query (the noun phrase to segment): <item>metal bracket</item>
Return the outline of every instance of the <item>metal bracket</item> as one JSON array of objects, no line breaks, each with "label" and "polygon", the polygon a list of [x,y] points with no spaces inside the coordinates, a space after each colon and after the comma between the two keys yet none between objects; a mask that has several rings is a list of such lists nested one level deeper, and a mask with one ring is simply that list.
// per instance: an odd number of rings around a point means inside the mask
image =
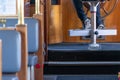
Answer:
[{"label": "metal bracket", "polygon": [[6,19],[4,18],[0,18],[0,23],[4,24],[3,25],[3,27],[7,26],[5,25],[6,23]]}]

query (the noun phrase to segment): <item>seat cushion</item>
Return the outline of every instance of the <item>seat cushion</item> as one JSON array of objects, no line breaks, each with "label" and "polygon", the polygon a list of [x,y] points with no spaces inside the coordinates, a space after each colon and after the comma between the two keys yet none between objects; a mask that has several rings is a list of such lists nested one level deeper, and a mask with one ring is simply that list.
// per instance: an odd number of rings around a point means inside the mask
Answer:
[{"label": "seat cushion", "polygon": [[30,18],[26,18],[25,21],[26,25],[27,23],[28,29],[28,52],[37,52],[38,50],[38,44],[39,36],[38,38],[39,31],[38,33],[39,28],[38,30],[39,26],[38,21],[36,19]]},{"label": "seat cushion", "polygon": [[19,80],[17,76],[13,75],[3,75],[2,78],[2,80]]},{"label": "seat cushion", "polygon": [[38,58],[38,56],[34,55],[29,55],[28,58],[28,66],[35,66],[33,65],[37,64]]},{"label": "seat cushion", "polygon": [[[38,20],[37,20],[33,18],[25,18],[25,24],[27,24],[28,38],[28,52],[37,52],[38,50],[38,42],[39,36],[38,38],[39,31],[38,33],[39,27],[39,25]],[[15,27],[15,25],[16,25],[18,20],[14,18],[12,19],[7,19],[6,23],[7,21],[6,26],[9,27]],[[1,27],[3,25],[1,24],[0,24]]]},{"label": "seat cushion", "polygon": [[[37,52],[38,50],[38,45],[39,43],[38,44],[39,40],[38,42],[39,38],[38,35],[39,37],[38,33],[39,34],[38,30],[39,30],[38,20],[31,18],[25,18],[25,23],[27,24],[28,38],[28,52],[31,52],[29,53],[33,52]],[[35,56],[29,55],[28,58],[28,65],[31,66],[36,64],[37,62],[37,56]],[[6,26],[9,27],[15,27],[15,25],[16,25],[18,20],[14,18],[15,19],[7,19],[7,21]],[[0,26],[2,26],[1,24]]]},{"label": "seat cushion", "polygon": [[6,73],[12,72],[16,72],[20,70],[21,64],[21,37],[19,32],[11,30],[5,30],[1,31],[0,29],[0,38],[2,41],[2,72],[8,72]]}]

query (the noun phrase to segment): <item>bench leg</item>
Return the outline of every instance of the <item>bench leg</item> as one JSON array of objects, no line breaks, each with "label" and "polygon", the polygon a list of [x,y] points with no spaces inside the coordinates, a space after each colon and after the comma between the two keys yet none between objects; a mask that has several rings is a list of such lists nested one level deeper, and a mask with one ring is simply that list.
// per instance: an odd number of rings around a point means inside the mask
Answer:
[{"label": "bench leg", "polygon": [[30,80],[34,80],[34,66],[31,66],[30,69]]}]

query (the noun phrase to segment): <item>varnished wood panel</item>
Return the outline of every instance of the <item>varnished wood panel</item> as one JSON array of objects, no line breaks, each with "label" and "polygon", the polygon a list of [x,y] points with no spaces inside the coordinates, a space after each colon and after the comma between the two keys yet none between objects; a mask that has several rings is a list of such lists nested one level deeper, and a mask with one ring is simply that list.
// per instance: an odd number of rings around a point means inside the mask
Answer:
[{"label": "varnished wood panel", "polygon": [[48,37],[49,31],[48,27],[49,28],[50,20],[49,16],[50,16],[49,12],[50,14],[50,7],[51,3],[50,5],[51,1],[49,0],[45,0],[44,13],[44,35],[45,39],[44,37],[45,41],[45,53],[46,51],[45,59],[47,62],[48,52],[48,43],[49,45],[48,41],[49,42],[48,38],[49,36]]},{"label": "varnished wood panel", "polygon": [[81,22],[76,14],[76,12],[71,2],[71,0],[62,0],[62,11],[63,9],[62,14],[62,26],[64,27],[63,30],[63,35],[64,33],[63,38],[65,42],[74,41],[80,40],[80,37],[76,37],[78,38],[74,37],[69,37],[68,32],[69,29],[77,29],[75,28],[80,29],[82,25]]},{"label": "varnished wood panel", "polygon": [[51,12],[50,13],[50,22],[48,30],[49,28],[49,33],[48,31],[49,35],[48,33],[49,39],[49,43],[58,43],[62,42],[63,38],[62,37],[62,28],[61,23],[62,25],[61,20],[61,9],[60,11],[61,7],[60,5],[51,5],[50,8]]},{"label": "varnished wood panel", "polygon": [[45,36],[48,36],[48,43],[59,43],[63,41],[63,37],[62,34],[63,36],[62,27],[62,17],[61,12],[62,14],[62,9],[60,3],[61,3],[59,0],[59,4],[55,5],[53,5],[51,4],[51,0],[47,0],[46,5],[46,12],[47,10],[46,15],[46,23],[45,23],[48,28],[48,34]]},{"label": "varnished wood panel", "polygon": [[27,2],[30,2],[30,0],[24,0],[25,4]]}]

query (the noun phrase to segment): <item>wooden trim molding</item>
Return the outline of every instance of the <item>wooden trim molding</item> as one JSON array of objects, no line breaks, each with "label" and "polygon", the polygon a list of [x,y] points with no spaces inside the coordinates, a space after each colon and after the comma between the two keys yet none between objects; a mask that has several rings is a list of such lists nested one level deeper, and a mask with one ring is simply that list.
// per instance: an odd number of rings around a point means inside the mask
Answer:
[{"label": "wooden trim molding", "polygon": [[27,26],[25,25],[16,25],[16,30],[20,32],[21,34],[22,39],[21,37],[22,41],[21,39],[22,43],[22,50],[21,48],[22,52],[22,56],[21,59],[22,57],[21,61],[22,60],[21,64],[22,63],[20,72],[17,73],[19,74],[17,74],[19,78],[19,80],[27,80],[27,74],[28,60],[28,51],[27,38]]},{"label": "wooden trim molding", "polygon": [[0,80],[2,80],[2,40],[0,40]]}]

